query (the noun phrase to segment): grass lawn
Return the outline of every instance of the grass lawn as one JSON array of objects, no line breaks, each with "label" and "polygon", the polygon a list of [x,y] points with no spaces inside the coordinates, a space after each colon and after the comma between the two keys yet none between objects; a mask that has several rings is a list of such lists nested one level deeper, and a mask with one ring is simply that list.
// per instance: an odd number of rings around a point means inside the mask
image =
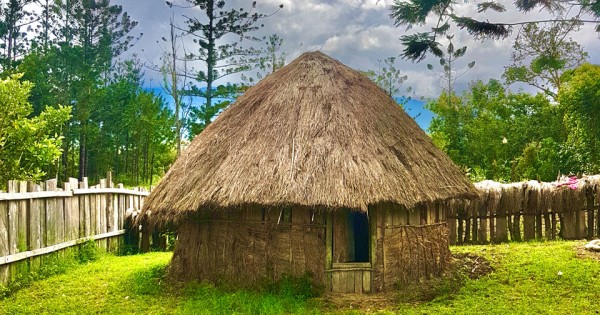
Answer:
[{"label": "grass lawn", "polygon": [[[36,282],[31,286],[0,302],[0,314],[209,314],[354,313],[365,312],[334,308],[326,299],[308,299],[294,295],[284,288],[261,293],[220,289],[206,284],[198,284],[176,289],[166,286],[161,277],[170,258],[171,253],[151,253],[142,255],[120,257],[107,255],[96,261],[76,267],[66,273]],[[461,288],[446,289],[448,280],[439,284],[436,297],[427,301],[395,302],[379,313],[421,314],[596,314],[600,309],[600,262],[590,254],[583,258],[579,257],[577,247],[582,247],[583,242],[534,242],[479,246],[452,247],[453,253],[471,253],[488,258],[494,271],[478,279],[465,279]]]}]

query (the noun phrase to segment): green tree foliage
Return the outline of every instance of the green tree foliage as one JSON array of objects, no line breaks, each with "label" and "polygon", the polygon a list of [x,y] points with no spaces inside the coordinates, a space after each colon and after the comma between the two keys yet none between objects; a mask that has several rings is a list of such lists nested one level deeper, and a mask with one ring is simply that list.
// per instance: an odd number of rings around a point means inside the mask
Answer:
[{"label": "green tree foliage", "polygon": [[[397,96],[400,91],[403,84],[408,79],[408,75],[403,75],[401,71],[395,65],[396,61],[396,57],[389,57],[382,60],[378,60],[379,64],[379,70],[369,70],[362,73],[384,90],[391,97]],[[410,87],[405,90],[410,93]]]},{"label": "green tree foliage", "polygon": [[556,99],[557,93],[561,85],[562,74],[567,70],[576,68],[585,62],[588,55],[579,44],[568,36],[572,31],[577,30],[581,23],[567,22],[557,22],[543,28],[535,24],[525,25],[514,42],[511,57],[512,64],[505,68],[504,76],[508,85],[517,82],[523,82],[537,88],[553,99]]},{"label": "green tree foliage", "polygon": [[242,80],[246,86],[250,86],[254,85],[258,81],[270,74],[273,73],[284,66],[287,53],[280,51],[284,40],[278,34],[271,34],[268,38],[265,46],[257,59],[257,64],[255,77],[242,74]]},{"label": "green tree foliage", "polygon": [[[198,45],[197,51],[187,56],[187,60],[197,60],[204,63],[205,68],[196,74],[196,80],[207,87],[193,87],[192,94],[207,100],[200,106],[191,110],[191,131],[193,135],[202,131],[222,109],[228,106],[231,101],[240,90],[237,86],[225,85],[216,86],[216,81],[229,75],[250,70],[256,66],[260,50],[249,47],[242,47],[240,43],[244,39],[248,41],[259,41],[260,39],[249,34],[265,26],[258,22],[268,15],[256,12],[256,1],[252,2],[249,9],[242,8],[238,9],[228,8],[224,0],[186,0],[197,15],[187,16],[187,31]],[[239,41],[231,41],[231,36],[239,38]],[[167,2],[168,5],[173,6],[172,2]]]},{"label": "green tree foliage", "polygon": [[550,153],[558,151],[555,144],[563,142],[562,122],[556,106],[551,105],[547,99],[541,94],[534,96],[523,93],[514,94],[506,91],[498,81],[492,80],[488,83],[476,82],[461,98],[454,96],[448,101],[448,94],[443,94],[438,100],[427,105],[430,110],[436,114],[429,128],[434,143],[445,151],[457,164],[470,171],[471,178],[475,180],[489,179],[507,181],[529,178],[548,180],[554,179],[560,168],[559,157]]},{"label": "green tree foliage", "polygon": [[[512,32],[514,26],[551,22],[553,19],[538,21],[534,20],[509,23],[502,23],[490,22],[487,15],[483,15],[486,20],[478,20],[472,17],[459,15],[461,3],[449,0],[433,0],[429,1],[417,0],[395,0],[390,9],[390,15],[397,27],[404,26],[408,28],[425,25],[427,21],[436,21],[430,31],[418,32],[401,36],[400,38],[405,47],[402,53],[403,58],[415,61],[422,61],[429,52],[440,58],[442,52],[439,40],[451,30],[452,25],[460,29],[464,29],[472,36],[478,39],[488,38],[493,39],[502,39],[508,37]],[[546,0],[518,0],[514,2],[515,8],[521,12],[526,13],[536,9],[544,10],[557,16],[556,20],[572,20],[596,24],[596,31],[600,32],[600,6],[597,1],[580,0],[572,1]],[[485,13],[493,10],[496,16],[506,15],[506,8],[501,3],[493,1],[484,1],[476,4],[477,13]],[[579,17],[587,15],[592,17],[585,21]],[[565,18],[571,11],[576,13],[570,18]]]},{"label": "green tree foliage", "polygon": [[439,59],[440,66],[442,66],[442,71],[436,72],[432,64],[427,64],[428,69],[436,74],[440,80],[440,84],[447,94],[451,95],[454,94],[454,87],[458,78],[459,78],[475,66],[475,61],[469,62],[466,70],[462,71],[461,73],[457,72],[455,63],[459,59],[464,56],[467,50],[467,46],[465,46],[455,49],[452,42],[453,36],[446,36],[449,42],[447,46],[446,53],[443,53]]},{"label": "green tree foliage", "polygon": [[20,82],[20,75],[14,75],[9,78],[0,81],[0,187],[4,186],[7,180],[11,179],[28,180],[39,180],[52,171],[61,154],[61,127],[70,117],[71,107],[48,108],[33,118],[27,118],[34,111],[28,99],[32,84],[28,82]]},{"label": "green tree foliage", "polygon": [[600,173],[600,65],[584,64],[578,68],[563,75],[564,83],[559,93],[558,98],[559,102],[565,113],[564,118],[564,125],[567,132],[566,151],[566,156],[570,170],[574,172]]},{"label": "green tree foliage", "polygon": [[0,2],[0,35],[1,45],[0,64],[3,70],[13,70],[16,65],[18,60],[25,54],[29,46],[30,42],[26,32],[24,30],[31,27],[36,20],[36,16],[32,11],[25,8],[28,5],[34,2],[34,0],[9,0]]},{"label": "green tree foliage", "polygon": [[[20,62],[18,70],[24,73],[23,79],[32,81],[34,85],[29,98],[33,106],[32,117],[40,116],[50,108],[58,108],[58,104],[70,104],[74,110],[72,120],[55,125],[63,130],[62,157],[59,163],[53,163],[61,180],[70,177],[90,177],[92,182],[104,177],[108,171],[113,171],[113,177],[125,183],[135,185],[154,183],[162,175],[175,156],[174,146],[173,115],[161,99],[142,89],[140,64],[136,61],[116,62],[115,57],[128,48],[135,39],[131,33],[137,22],[131,20],[120,6],[113,5],[107,0],[96,1],[78,0],[57,0],[53,1],[42,1],[42,26],[33,49]],[[51,8],[46,17],[46,7]]]},{"label": "green tree foliage", "polygon": [[141,88],[141,73],[139,64],[131,61],[119,65],[114,76],[108,85],[98,90],[94,98],[94,109],[89,140],[92,145],[89,150],[89,174],[93,177],[100,177],[112,170],[118,180],[135,185],[143,184],[148,185],[153,183],[158,175],[163,175],[175,156],[173,121],[173,114],[166,106],[163,100]]},{"label": "green tree foliage", "polygon": [[[58,19],[57,30],[60,39],[57,51],[58,59],[69,64],[56,70],[62,77],[58,86],[68,90],[60,94],[69,96],[69,104],[73,104],[73,122],[69,125],[70,131],[67,135],[69,147],[64,148],[66,156],[75,144],[78,148],[78,174],[80,178],[89,175],[89,138],[93,136],[93,129],[90,125],[96,88],[102,84],[103,78],[110,70],[112,58],[128,48],[133,38],[130,33],[137,23],[129,18],[128,14],[122,10],[121,6],[111,5],[110,0],[89,1],[85,0],[55,0],[55,10]],[[63,158],[63,162],[67,162],[68,158]],[[70,166],[64,165],[65,170]]]}]

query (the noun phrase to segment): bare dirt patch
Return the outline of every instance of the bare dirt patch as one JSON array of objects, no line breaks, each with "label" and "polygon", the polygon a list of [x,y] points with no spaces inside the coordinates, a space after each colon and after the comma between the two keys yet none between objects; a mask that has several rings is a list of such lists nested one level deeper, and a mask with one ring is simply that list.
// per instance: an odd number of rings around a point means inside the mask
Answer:
[{"label": "bare dirt patch", "polygon": [[574,250],[578,258],[587,258],[592,259],[598,261],[600,261],[600,252],[596,252],[585,249],[584,247],[587,242],[577,242],[573,247]]}]

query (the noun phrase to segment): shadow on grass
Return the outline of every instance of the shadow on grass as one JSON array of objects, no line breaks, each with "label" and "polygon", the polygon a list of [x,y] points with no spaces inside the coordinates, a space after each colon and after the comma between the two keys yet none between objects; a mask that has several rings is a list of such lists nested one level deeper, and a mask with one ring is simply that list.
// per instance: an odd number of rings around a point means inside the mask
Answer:
[{"label": "shadow on grass", "polygon": [[265,280],[260,287],[252,289],[240,289],[224,284],[214,285],[207,282],[192,282],[184,283],[171,279],[168,275],[168,269],[166,265],[155,265],[134,273],[123,281],[122,285],[126,285],[131,288],[134,294],[148,297],[164,295],[176,296],[179,302],[176,313],[191,314],[230,314],[234,313],[251,314],[319,313],[320,303],[316,298],[322,294],[323,288],[313,285],[312,277],[308,274],[301,277],[284,276],[281,280],[274,282]]}]

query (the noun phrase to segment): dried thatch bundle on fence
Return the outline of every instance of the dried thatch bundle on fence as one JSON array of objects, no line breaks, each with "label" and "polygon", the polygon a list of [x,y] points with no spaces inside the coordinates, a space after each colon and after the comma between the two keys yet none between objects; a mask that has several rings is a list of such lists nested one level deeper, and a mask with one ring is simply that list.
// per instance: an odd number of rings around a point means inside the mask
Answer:
[{"label": "dried thatch bundle on fence", "polygon": [[[469,203],[464,210],[453,208],[451,212],[454,219],[450,221],[451,242],[501,242],[510,240],[549,239],[554,239],[559,236],[565,239],[580,239],[585,237],[590,238],[600,235],[600,175],[568,178],[552,183],[534,181],[506,184],[489,181],[485,181],[474,184],[479,192],[479,198]],[[451,227],[456,225],[453,220],[458,220],[458,232]]]},{"label": "dried thatch bundle on fence", "polygon": [[442,271],[449,257],[445,202],[457,198],[471,199],[476,196],[473,186],[447,156],[433,145],[430,139],[404,111],[383,91],[359,73],[316,51],[305,54],[251,88],[194,140],[188,149],[175,163],[144,204],[144,214],[153,223],[172,222],[178,226],[179,236],[171,266],[172,273],[183,278],[253,282],[262,277],[278,278],[284,273],[299,274],[312,271],[315,280],[333,291],[352,292],[379,291],[391,288],[398,282],[412,281],[438,274]]}]

